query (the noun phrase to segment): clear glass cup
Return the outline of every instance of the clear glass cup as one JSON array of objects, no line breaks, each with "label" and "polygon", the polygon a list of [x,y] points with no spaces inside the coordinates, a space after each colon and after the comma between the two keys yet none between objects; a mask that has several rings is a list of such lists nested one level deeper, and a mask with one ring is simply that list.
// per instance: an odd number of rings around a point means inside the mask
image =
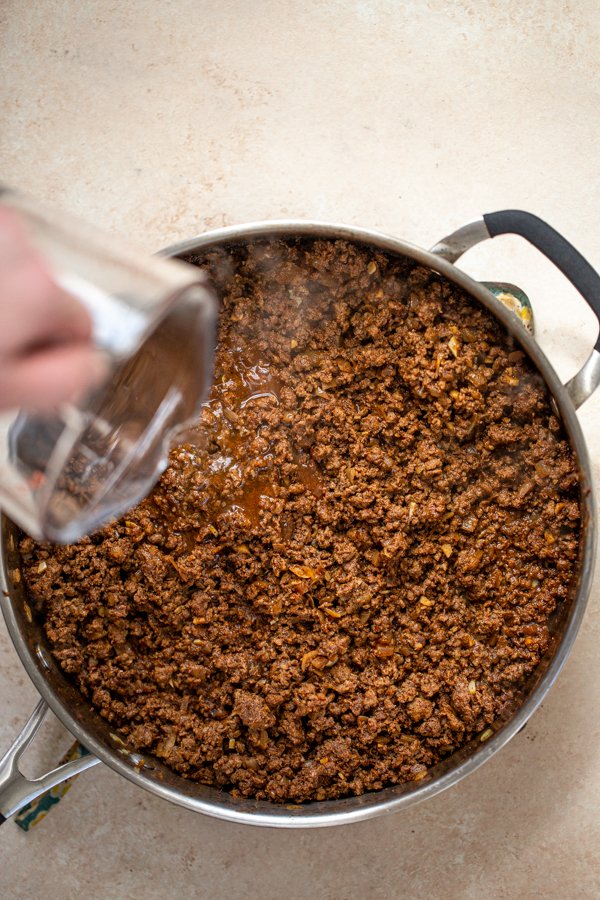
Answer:
[{"label": "clear glass cup", "polygon": [[193,421],[210,387],[215,339],[216,301],[203,271],[178,261],[146,255],[76,219],[46,208],[35,200],[0,187],[0,203],[18,212],[33,244],[46,259],[57,283],[84,304],[92,318],[94,343],[107,359],[107,374],[102,383],[83,398],[44,415],[18,410],[0,412],[0,507],[34,538],[70,543],[90,533],[126,511],[146,496],[168,463],[168,454],[178,432]]}]

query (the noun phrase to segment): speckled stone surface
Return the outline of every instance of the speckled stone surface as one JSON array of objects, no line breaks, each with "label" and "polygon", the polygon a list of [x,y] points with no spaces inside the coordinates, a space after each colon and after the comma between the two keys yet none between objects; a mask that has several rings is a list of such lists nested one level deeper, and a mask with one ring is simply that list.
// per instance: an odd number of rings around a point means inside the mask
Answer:
[{"label": "speckled stone surface", "polygon": [[[426,247],[479,213],[514,206],[532,210],[562,231],[596,266],[600,266],[600,9],[596,0],[503,0],[406,0],[259,0],[85,1],[3,2],[0,6],[0,178],[154,250],[215,226],[268,218],[316,218],[372,226]],[[49,818],[26,836],[10,822],[0,830],[0,895],[9,898],[274,898],[344,900],[403,898],[594,898],[600,896],[600,590],[598,577],[580,635],[559,681],[528,727],[482,769],[443,795],[400,814],[344,828],[295,833],[236,826],[192,814],[151,796],[101,766],[82,776]],[[573,289],[531,248],[514,238],[503,238],[473,250],[460,264],[476,277],[517,282],[534,301],[540,343],[565,380],[582,364],[594,340],[596,323]],[[35,693],[0,623],[0,747],[6,746],[35,703]],[[45,726],[33,762],[56,760],[70,739],[56,720]],[[597,473],[600,456],[600,394],[579,412]]]}]

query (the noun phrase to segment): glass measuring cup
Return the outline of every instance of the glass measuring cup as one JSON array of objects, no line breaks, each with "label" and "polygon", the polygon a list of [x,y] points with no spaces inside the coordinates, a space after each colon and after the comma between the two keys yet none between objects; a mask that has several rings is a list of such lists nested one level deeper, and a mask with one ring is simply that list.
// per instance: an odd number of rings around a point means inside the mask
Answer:
[{"label": "glass measuring cup", "polygon": [[216,302],[204,273],[179,261],[147,256],[122,245],[120,241],[72,217],[46,209],[35,200],[0,187],[0,203],[18,212],[33,244],[49,265],[55,282],[85,305],[93,322],[93,342],[107,360],[107,373],[101,384],[77,401],[66,403],[46,415],[19,410],[0,411],[0,507],[34,538],[71,543],[122,514],[147,494],[168,463],[168,453],[178,431],[195,417],[210,385],[215,338]]}]

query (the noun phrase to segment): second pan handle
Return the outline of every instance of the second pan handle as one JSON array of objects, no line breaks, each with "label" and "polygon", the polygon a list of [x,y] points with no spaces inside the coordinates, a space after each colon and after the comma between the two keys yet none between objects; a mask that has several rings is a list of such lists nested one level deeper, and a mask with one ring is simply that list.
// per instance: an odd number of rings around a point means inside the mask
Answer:
[{"label": "second pan handle", "polygon": [[[434,246],[431,251],[454,263],[466,250],[483,240],[505,234],[516,234],[526,239],[546,256],[567,278],[586,301],[600,324],[600,276],[581,254],[561,235],[545,222],[533,214],[520,210],[505,210],[486,214],[482,218],[459,229]],[[600,332],[590,356],[582,368],[565,386],[575,406],[579,407],[594,391],[600,383]]]},{"label": "second pan handle", "polygon": [[32,715],[0,762],[0,825],[7,820],[24,806],[60,783],[99,763],[99,759],[90,755],[65,763],[52,771],[36,779],[28,779],[19,770],[20,758],[35,736],[43,720],[48,707],[44,701],[40,700]]},{"label": "second pan handle", "polygon": [[[587,302],[600,322],[600,276],[580,253],[567,240],[548,224],[533,214],[518,210],[505,210],[483,215],[483,219],[491,238],[504,234],[517,234],[526,239],[548,258],[569,280]],[[595,349],[600,350],[600,333],[595,343]]]}]

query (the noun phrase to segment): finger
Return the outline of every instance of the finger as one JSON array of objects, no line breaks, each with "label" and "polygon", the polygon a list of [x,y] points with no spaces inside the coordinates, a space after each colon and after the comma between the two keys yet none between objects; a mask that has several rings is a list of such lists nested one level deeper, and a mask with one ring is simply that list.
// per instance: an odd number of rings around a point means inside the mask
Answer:
[{"label": "finger", "polygon": [[32,260],[26,265],[0,274],[0,346],[5,353],[17,354],[30,347],[39,345],[91,339],[91,320],[87,311],[75,298],[61,290],[50,277],[40,260]]},{"label": "finger", "polygon": [[107,374],[106,364],[98,354],[90,350],[88,344],[73,344],[69,346],[49,348],[22,358],[9,365],[0,366],[0,408],[22,408],[34,411],[46,411],[65,401],[73,401],[100,382]]},{"label": "finger", "polygon": [[34,254],[34,248],[23,221],[18,213],[6,206],[0,204],[0,265],[7,266],[19,265]]},{"label": "finger", "polygon": [[15,354],[28,347],[74,340],[89,340],[91,332],[91,321],[88,312],[74,297],[60,289],[53,279],[46,263],[34,248],[17,216],[9,210],[0,207],[0,348],[4,353]]}]

